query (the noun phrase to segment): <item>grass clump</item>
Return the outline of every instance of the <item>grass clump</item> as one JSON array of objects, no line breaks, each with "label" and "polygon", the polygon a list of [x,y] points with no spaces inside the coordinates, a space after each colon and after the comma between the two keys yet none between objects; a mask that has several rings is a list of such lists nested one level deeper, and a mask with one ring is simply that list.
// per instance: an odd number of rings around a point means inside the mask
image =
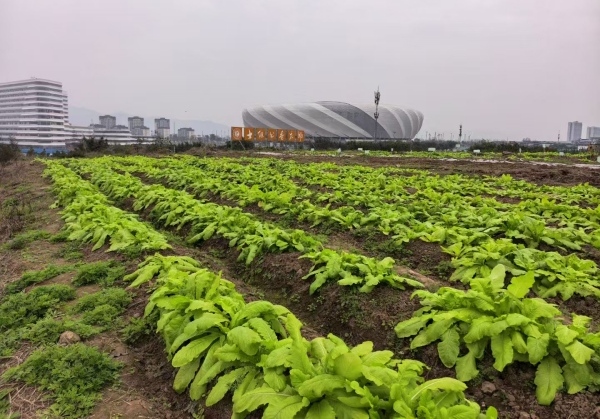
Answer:
[{"label": "grass clump", "polygon": [[101,332],[100,329],[78,321],[68,318],[59,320],[50,318],[45,318],[29,326],[20,336],[24,339],[34,343],[41,344],[54,343],[58,342],[60,335],[66,331],[71,331],[79,335],[81,339],[85,340]]},{"label": "grass clump", "polygon": [[50,310],[54,310],[60,302],[69,301],[75,299],[75,288],[65,285],[50,285],[48,286],[41,286],[34,289],[27,293],[19,293],[8,296],[0,306],[0,332],[34,323],[47,315]]},{"label": "grass clump", "polygon": [[142,338],[150,335],[155,332],[158,319],[159,319],[159,315],[158,311],[153,311],[149,316],[141,318],[132,318],[128,324],[120,331],[122,340],[126,343],[130,345],[137,343]]},{"label": "grass clump", "polygon": [[131,302],[131,298],[127,292],[120,288],[108,288],[99,292],[81,297],[71,309],[72,313],[82,314],[81,321],[86,324],[99,326],[104,329],[108,329],[114,325],[117,318]]},{"label": "grass clump", "polygon": [[25,362],[8,370],[3,374],[2,378],[8,381],[21,381],[49,392],[49,398],[54,401],[49,409],[51,414],[63,418],[79,418],[88,416],[101,396],[101,390],[117,381],[121,364],[113,360],[108,356],[97,349],[78,343],[67,347],[52,345],[33,352]]},{"label": "grass clump", "polygon": [[119,252],[129,259],[130,260],[134,260],[138,259],[143,256],[146,251],[142,249],[141,245],[132,245],[125,248],[119,250]]},{"label": "grass clump", "polygon": [[49,236],[49,241],[53,243],[60,243],[67,242],[70,234],[66,229],[62,229],[62,230],[55,234],[50,237]]},{"label": "grass clump", "polygon": [[10,295],[21,291],[30,285],[36,284],[53,278],[62,274],[73,270],[75,266],[69,265],[61,266],[51,265],[44,269],[39,271],[29,271],[24,273],[19,280],[7,285],[6,290]]},{"label": "grass clump", "polygon": [[[0,358],[5,357],[9,357],[18,347],[22,339],[21,334],[21,329],[10,329],[5,331],[0,334]],[[0,418],[2,418],[1,414]]]},{"label": "grass clump", "polygon": [[78,242],[70,242],[64,246],[57,252],[55,254],[56,257],[59,257],[70,261],[83,259],[84,255],[81,249],[81,244]]},{"label": "grass clump", "polygon": [[38,240],[50,238],[51,234],[45,231],[39,230],[30,230],[17,235],[11,240],[5,244],[5,248],[11,250],[19,250],[24,248],[31,243]]},{"label": "grass clump", "polygon": [[77,274],[72,282],[76,286],[81,286],[91,284],[98,284],[102,286],[112,286],[116,280],[121,279],[125,274],[125,267],[114,262],[97,262],[84,265],[79,268]]}]

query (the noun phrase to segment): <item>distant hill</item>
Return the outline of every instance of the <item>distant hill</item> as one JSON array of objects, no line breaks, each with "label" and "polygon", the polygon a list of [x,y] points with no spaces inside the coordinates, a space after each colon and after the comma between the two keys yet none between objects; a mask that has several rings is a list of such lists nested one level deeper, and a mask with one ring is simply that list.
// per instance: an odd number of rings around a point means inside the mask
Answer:
[{"label": "distant hill", "polygon": [[[228,135],[230,127],[222,124],[211,121],[195,120],[183,120],[170,118],[171,122],[171,129],[173,132],[175,128],[189,127],[194,129],[197,135],[203,134],[219,133],[223,130],[225,135]],[[69,122],[74,125],[87,126],[93,123],[98,123],[101,113],[90,109],[71,106],[69,108]],[[136,115],[121,112],[109,113],[117,118],[117,124],[127,125],[127,118]],[[137,115],[143,117],[145,125],[154,131],[154,119],[163,116],[168,118],[168,115],[153,116]]]}]

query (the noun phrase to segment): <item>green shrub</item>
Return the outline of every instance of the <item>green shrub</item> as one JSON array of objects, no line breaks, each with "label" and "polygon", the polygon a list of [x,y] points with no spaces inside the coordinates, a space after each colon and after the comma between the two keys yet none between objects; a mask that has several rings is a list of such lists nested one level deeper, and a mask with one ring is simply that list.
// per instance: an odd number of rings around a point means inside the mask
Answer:
[{"label": "green shrub", "polygon": [[6,290],[8,294],[16,293],[21,291],[30,285],[46,281],[74,269],[72,265],[61,266],[51,265],[44,269],[39,271],[29,271],[24,273],[19,280],[7,285]]},{"label": "green shrub", "polygon": [[117,381],[121,364],[113,360],[108,356],[97,349],[78,343],[67,347],[53,345],[34,351],[24,363],[5,372],[3,378],[7,380],[17,380],[39,387],[42,391],[49,391],[49,398],[54,401],[50,408],[50,414],[63,418],[78,418],[88,416],[101,396],[102,389]]},{"label": "green shrub", "polygon": [[91,284],[99,284],[103,286],[109,286],[113,285],[115,281],[122,278],[125,274],[125,269],[122,265],[117,265],[113,262],[97,262],[81,266],[72,282],[77,286],[81,286]]},{"label": "green shrub", "polygon": [[60,302],[72,300],[75,298],[75,289],[70,286],[64,285],[52,285],[48,286],[41,286],[34,289],[27,293],[10,294],[0,306],[0,332],[31,324],[44,317],[51,309],[55,309]]}]

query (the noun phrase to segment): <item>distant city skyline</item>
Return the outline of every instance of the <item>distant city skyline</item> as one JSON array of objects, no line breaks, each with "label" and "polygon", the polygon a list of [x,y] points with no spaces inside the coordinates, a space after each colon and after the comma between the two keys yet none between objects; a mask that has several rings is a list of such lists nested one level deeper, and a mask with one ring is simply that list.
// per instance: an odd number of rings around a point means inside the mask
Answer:
[{"label": "distant city skyline", "polygon": [[125,110],[139,116],[167,115],[173,120],[208,120],[228,126],[242,124],[241,110],[257,105],[335,100],[351,103],[372,103],[372,90],[381,87],[381,103],[420,109],[426,116],[422,131],[456,133],[462,122],[466,136],[518,140],[526,137],[548,141],[566,137],[567,122],[578,120],[590,125],[600,125],[600,51],[596,43],[600,37],[600,0],[543,1],[503,0],[476,1],[470,0],[371,0],[290,1],[264,0],[200,0],[178,4],[132,0],[79,1],[73,0],[38,1],[4,0],[0,8],[0,80],[17,80],[33,76],[63,81],[72,105],[110,113]]}]

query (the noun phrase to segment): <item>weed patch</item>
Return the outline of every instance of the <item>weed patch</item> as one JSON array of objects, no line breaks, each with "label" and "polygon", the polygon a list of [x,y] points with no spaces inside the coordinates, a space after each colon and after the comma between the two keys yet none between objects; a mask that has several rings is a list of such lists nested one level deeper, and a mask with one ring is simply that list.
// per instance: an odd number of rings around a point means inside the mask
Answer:
[{"label": "weed patch", "polygon": [[81,322],[79,322],[69,318],[59,320],[48,318],[41,320],[30,326],[22,333],[21,338],[38,344],[53,343],[58,342],[60,335],[66,331],[71,331],[79,335],[81,339],[87,339],[101,332],[100,329]]},{"label": "weed patch", "polygon": [[60,257],[66,260],[72,261],[81,259],[85,256],[81,250],[81,242],[69,242],[61,249],[55,253],[55,256]]},{"label": "weed patch", "polygon": [[87,416],[101,397],[100,393],[103,388],[116,382],[121,365],[105,354],[94,348],[80,343],[65,347],[52,345],[36,351],[22,364],[7,371],[2,378],[11,381],[15,380],[39,387],[41,390],[48,391],[54,403],[49,409],[51,414],[64,418],[77,418]]},{"label": "weed patch", "polygon": [[56,309],[58,303],[75,299],[75,289],[70,286],[64,285],[51,285],[49,286],[41,286],[34,289],[27,293],[10,294],[0,306],[0,332],[31,324],[44,317],[51,310]]},{"label": "weed patch", "polygon": [[53,278],[62,274],[73,270],[74,266],[70,265],[64,266],[59,266],[51,265],[44,269],[39,271],[29,271],[24,273],[19,280],[7,285],[6,290],[10,295],[21,291],[30,285],[40,283]]},{"label": "weed patch", "polygon": [[49,238],[51,236],[48,232],[40,230],[32,230],[17,235],[4,246],[6,249],[13,250],[19,250],[24,248],[31,243],[35,241]]},{"label": "weed patch", "polygon": [[116,263],[111,261],[112,262],[97,262],[81,266],[72,282],[76,286],[80,286],[92,284],[98,284],[102,286],[112,286],[116,280],[121,279],[125,274],[125,267]]},{"label": "weed patch", "polygon": [[0,236],[10,237],[22,230],[33,217],[34,212],[33,207],[29,198],[24,196],[6,199],[0,206]]},{"label": "weed patch", "polygon": [[130,345],[134,344],[144,337],[153,334],[156,330],[156,325],[159,318],[158,312],[154,312],[147,317],[139,318],[132,318],[130,322],[120,331],[123,341]]},{"label": "weed patch", "polygon": [[131,298],[125,290],[118,288],[108,288],[99,292],[81,297],[71,309],[72,313],[78,314],[82,314],[82,322],[86,324],[98,326],[107,329],[114,325],[117,318],[131,302]]},{"label": "weed patch", "polygon": [[63,243],[68,241],[68,238],[70,234],[67,230],[63,229],[57,233],[53,235],[49,238],[49,241],[53,243]]}]

